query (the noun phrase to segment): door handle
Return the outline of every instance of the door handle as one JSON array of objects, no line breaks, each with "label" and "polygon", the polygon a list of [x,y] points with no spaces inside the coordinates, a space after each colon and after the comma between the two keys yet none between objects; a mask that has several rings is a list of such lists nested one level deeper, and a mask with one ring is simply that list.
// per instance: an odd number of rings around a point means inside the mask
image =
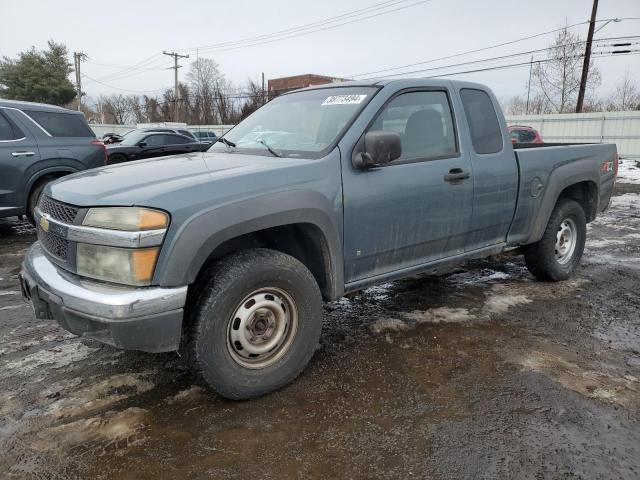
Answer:
[{"label": "door handle", "polygon": [[464,171],[460,168],[454,168],[449,171],[449,173],[444,176],[444,181],[451,183],[459,183],[463,180],[470,178],[470,173]]},{"label": "door handle", "polygon": [[17,152],[12,152],[12,156],[15,157],[25,157],[34,156],[35,154],[35,152],[31,151],[19,151]]}]

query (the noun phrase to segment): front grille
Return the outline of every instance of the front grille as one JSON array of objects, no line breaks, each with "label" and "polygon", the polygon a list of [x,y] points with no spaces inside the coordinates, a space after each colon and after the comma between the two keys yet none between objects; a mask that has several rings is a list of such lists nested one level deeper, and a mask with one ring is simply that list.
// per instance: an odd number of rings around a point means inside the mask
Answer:
[{"label": "front grille", "polygon": [[67,258],[69,243],[66,239],[64,239],[44,230],[38,225],[38,239],[47,252],[61,260],[66,262]]},{"label": "front grille", "polygon": [[40,199],[38,205],[40,211],[49,215],[54,219],[69,224],[73,224],[75,220],[79,210],[77,207],[60,202],[57,201],[43,195]]}]

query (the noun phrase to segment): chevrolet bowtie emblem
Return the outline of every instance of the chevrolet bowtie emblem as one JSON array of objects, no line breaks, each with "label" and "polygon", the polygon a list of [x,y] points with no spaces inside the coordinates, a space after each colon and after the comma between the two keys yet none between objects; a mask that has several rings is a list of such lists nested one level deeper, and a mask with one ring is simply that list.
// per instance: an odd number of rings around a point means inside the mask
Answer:
[{"label": "chevrolet bowtie emblem", "polygon": [[47,218],[43,216],[40,219],[40,227],[46,232],[48,232],[49,228],[49,222]]}]

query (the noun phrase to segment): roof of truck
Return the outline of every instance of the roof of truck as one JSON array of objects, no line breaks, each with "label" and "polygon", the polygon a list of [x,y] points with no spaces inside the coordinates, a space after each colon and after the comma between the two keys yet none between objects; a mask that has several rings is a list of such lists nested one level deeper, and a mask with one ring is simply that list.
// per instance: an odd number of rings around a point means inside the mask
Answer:
[{"label": "roof of truck", "polygon": [[409,87],[413,84],[419,84],[427,82],[433,85],[453,85],[457,87],[476,88],[487,90],[487,86],[478,83],[446,78],[426,77],[415,77],[413,78],[376,78],[361,80],[335,82],[321,85],[315,85],[285,93],[292,93],[293,91],[321,89],[341,87],[381,87],[392,84],[403,84]]}]

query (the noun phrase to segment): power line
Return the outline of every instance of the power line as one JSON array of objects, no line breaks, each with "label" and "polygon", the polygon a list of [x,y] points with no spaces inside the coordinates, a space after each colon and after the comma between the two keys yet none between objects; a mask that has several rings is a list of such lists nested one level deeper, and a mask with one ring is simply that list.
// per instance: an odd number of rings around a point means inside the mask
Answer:
[{"label": "power line", "polygon": [[[523,56],[527,56],[551,50],[558,47],[558,45],[554,45],[553,46],[532,50],[525,51],[493,57],[485,58],[458,63],[426,68],[408,72],[403,72],[391,73],[386,75],[367,78],[362,80],[367,80],[377,78],[387,78],[411,74],[417,72],[426,72],[440,70],[450,68],[494,61]],[[584,44],[584,41],[580,41],[559,45],[563,47]],[[600,40],[595,40],[595,42],[615,40],[626,38],[629,37],[616,37]],[[598,47],[611,46],[610,44],[605,44],[603,45],[598,45]],[[389,71],[393,69],[388,69],[384,71]],[[421,62],[417,64],[423,64]]]},{"label": "power line", "polygon": [[[371,71],[363,73],[344,76],[346,78],[352,78],[366,76],[404,68],[408,68],[416,66],[453,58],[479,52],[501,47],[559,32],[565,29],[573,28],[577,26],[588,24],[590,22],[586,21],[577,23],[567,26],[519,38],[513,40],[471,50],[464,51],[454,54],[422,61],[404,65],[386,68],[381,70]],[[637,20],[633,17],[626,17],[618,20]],[[605,22],[610,19],[603,19],[596,22]]]},{"label": "power line", "polygon": [[[325,27],[315,29],[278,37],[262,41],[257,41],[253,43],[247,43],[235,46],[220,48],[205,48],[197,47],[201,50],[216,50],[220,52],[266,44],[319,32],[355,23],[373,18],[402,10],[432,1],[433,0],[421,0],[413,3],[389,10],[343,22],[338,24],[325,26]],[[180,51],[191,51],[194,49],[184,49]]]},{"label": "power line", "polygon": [[[225,46],[225,50],[248,47],[265,43],[269,43],[321,31],[364,20],[432,1],[433,0],[420,0],[408,5],[403,5],[412,0],[388,0],[379,3],[314,22],[274,32],[252,37],[247,37],[243,39],[187,49],[180,49],[179,52],[193,51],[197,49],[208,50],[215,50]],[[130,66],[122,68],[121,70],[99,78],[102,82],[125,78],[143,73],[143,67],[149,67],[158,61],[161,54],[157,53]],[[327,24],[349,19],[382,9],[388,10],[371,15],[323,28],[316,28]],[[396,6],[400,8],[389,9]],[[305,31],[314,28],[316,30]]]},{"label": "power line", "polygon": [[[361,16],[374,11],[385,9],[412,1],[410,0],[389,0],[362,8],[309,23],[273,32],[226,42],[222,42],[179,50],[182,51],[192,51],[196,49],[202,50],[205,49],[215,49],[235,46],[247,43],[252,43],[305,30],[316,28],[321,26],[355,17]],[[382,13],[391,13],[392,9],[388,12]],[[418,3],[425,3],[424,1]]]},{"label": "power line", "polygon": [[92,81],[113,89],[133,93],[144,93],[159,92],[164,90],[169,87],[166,87],[161,89],[147,90],[136,90],[126,89],[114,86],[96,79],[89,76],[85,74],[82,74],[82,78],[83,77]]}]

